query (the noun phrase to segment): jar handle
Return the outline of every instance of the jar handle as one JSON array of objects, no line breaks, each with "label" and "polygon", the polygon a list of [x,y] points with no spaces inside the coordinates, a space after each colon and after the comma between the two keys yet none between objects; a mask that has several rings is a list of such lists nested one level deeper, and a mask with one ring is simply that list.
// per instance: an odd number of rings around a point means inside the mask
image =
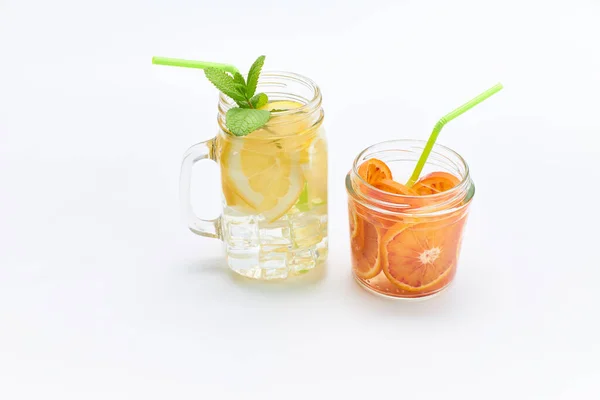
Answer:
[{"label": "jar handle", "polygon": [[206,237],[222,239],[221,228],[221,215],[215,219],[203,219],[197,216],[194,212],[191,203],[190,187],[191,187],[192,168],[195,163],[202,160],[209,159],[216,162],[214,147],[215,145],[215,137],[210,140],[193,145],[185,152],[182,163],[180,173],[179,190],[180,204],[181,210],[184,214],[189,228],[193,233]]}]

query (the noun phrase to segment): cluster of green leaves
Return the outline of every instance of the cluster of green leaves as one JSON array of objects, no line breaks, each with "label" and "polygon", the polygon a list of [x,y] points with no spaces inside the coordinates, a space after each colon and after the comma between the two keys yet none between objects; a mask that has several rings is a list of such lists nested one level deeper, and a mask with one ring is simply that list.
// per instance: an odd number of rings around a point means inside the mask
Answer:
[{"label": "cluster of green leaves", "polygon": [[257,88],[259,77],[265,60],[265,56],[260,56],[252,65],[247,76],[247,80],[238,72],[231,74],[220,69],[211,67],[204,70],[206,76],[213,85],[224,94],[237,103],[238,107],[232,107],[226,114],[226,125],[230,132],[237,136],[245,136],[258,129],[267,123],[271,116],[271,112],[267,110],[260,110],[258,109],[268,103],[268,96],[264,93],[255,93]]}]

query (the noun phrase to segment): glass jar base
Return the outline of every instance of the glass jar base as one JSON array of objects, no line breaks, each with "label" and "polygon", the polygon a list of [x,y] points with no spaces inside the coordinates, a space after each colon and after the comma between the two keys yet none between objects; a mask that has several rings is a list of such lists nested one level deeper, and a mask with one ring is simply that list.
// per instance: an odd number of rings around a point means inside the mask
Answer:
[{"label": "glass jar base", "polygon": [[306,275],[316,270],[324,267],[325,261],[318,261],[310,265],[305,266],[302,270],[291,270],[285,267],[269,269],[267,269],[256,266],[249,268],[239,268],[237,269],[230,265],[230,269],[235,273],[246,278],[259,281],[283,281],[293,279],[292,278]]},{"label": "glass jar base", "polygon": [[246,251],[227,252],[227,262],[230,269],[236,273],[245,277],[257,280],[283,280],[296,276],[304,275],[325,263],[328,255],[328,242],[327,238],[323,238],[320,242],[315,245],[305,248],[286,251],[270,251],[258,252],[246,250]]},{"label": "glass jar base", "polygon": [[358,277],[357,277],[355,273],[352,273],[354,280],[364,289],[371,293],[384,298],[389,299],[406,301],[413,302],[423,301],[431,299],[440,295],[448,289],[452,284],[453,280],[449,282],[444,286],[437,290],[426,294],[417,294],[413,296],[397,295],[391,294],[387,292],[381,291],[374,288],[367,284]]}]

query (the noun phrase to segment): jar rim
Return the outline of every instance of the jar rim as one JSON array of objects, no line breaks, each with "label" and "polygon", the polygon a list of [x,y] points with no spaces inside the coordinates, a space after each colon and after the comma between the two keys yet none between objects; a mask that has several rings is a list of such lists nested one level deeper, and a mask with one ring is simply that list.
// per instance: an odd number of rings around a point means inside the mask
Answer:
[{"label": "jar rim", "polygon": [[[474,187],[473,183],[471,179],[469,166],[463,157],[455,151],[448,147],[437,143],[433,145],[432,153],[438,153],[434,150],[441,150],[448,153],[454,158],[453,163],[458,162],[460,167],[464,171],[461,175],[461,180],[459,184],[447,191],[439,193],[426,195],[410,195],[396,194],[384,191],[375,187],[369,183],[358,174],[359,165],[366,154],[372,152],[375,148],[387,145],[392,148],[405,149],[412,145],[415,149],[424,148],[427,142],[425,140],[413,139],[395,139],[386,141],[379,142],[368,147],[361,151],[354,159],[351,171],[348,173],[348,177],[358,180],[359,184],[372,192],[381,194],[381,198],[391,199],[391,201],[376,199],[373,196],[369,196],[355,189],[351,182],[349,188],[360,197],[370,203],[381,205],[389,212],[390,207],[401,213],[403,209],[410,208],[410,213],[426,211],[429,207],[439,209],[440,206],[455,204],[460,197]],[[428,200],[425,207],[412,207],[408,205],[424,199]],[[471,198],[466,199],[468,203],[473,196],[471,194]],[[446,211],[452,211],[453,207],[448,207],[451,209]]]},{"label": "jar rim", "polygon": [[[296,95],[296,97],[302,97],[305,102],[301,107],[282,111],[270,111],[277,116],[284,116],[305,113],[309,115],[321,108],[322,102],[322,95],[319,86],[311,79],[305,76],[293,72],[274,70],[262,71],[258,84],[259,88],[261,85],[278,86],[282,88],[287,88],[286,80],[302,85],[310,91],[310,95],[306,97]],[[222,93],[219,93],[218,110],[218,121],[222,128],[225,127],[225,116],[228,110],[236,105],[235,101]],[[243,75],[245,79],[248,75]]]}]

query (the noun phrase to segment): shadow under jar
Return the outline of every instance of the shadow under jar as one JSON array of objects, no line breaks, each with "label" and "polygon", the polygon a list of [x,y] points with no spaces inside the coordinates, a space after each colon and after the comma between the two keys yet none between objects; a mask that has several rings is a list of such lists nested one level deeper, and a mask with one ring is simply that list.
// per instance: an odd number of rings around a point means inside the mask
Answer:
[{"label": "shadow under jar", "polygon": [[375,158],[384,162],[389,166],[396,181],[406,183],[427,142],[415,140],[395,140],[379,143],[367,148],[356,157],[351,170],[346,176],[353,271],[354,278],[366,289],[385,296],[397,298],[419,298],[433,295],[447,287],[455,277],[468,210],[475,191],[466,162],[458,153],[441,145],[435,144],[421,175],[436,171],[448,172],[460,179],[459,184],[445,192],[422,196],[410,196],[388,193],[375,188],[358,175],[358,167],[368,159]]}]

